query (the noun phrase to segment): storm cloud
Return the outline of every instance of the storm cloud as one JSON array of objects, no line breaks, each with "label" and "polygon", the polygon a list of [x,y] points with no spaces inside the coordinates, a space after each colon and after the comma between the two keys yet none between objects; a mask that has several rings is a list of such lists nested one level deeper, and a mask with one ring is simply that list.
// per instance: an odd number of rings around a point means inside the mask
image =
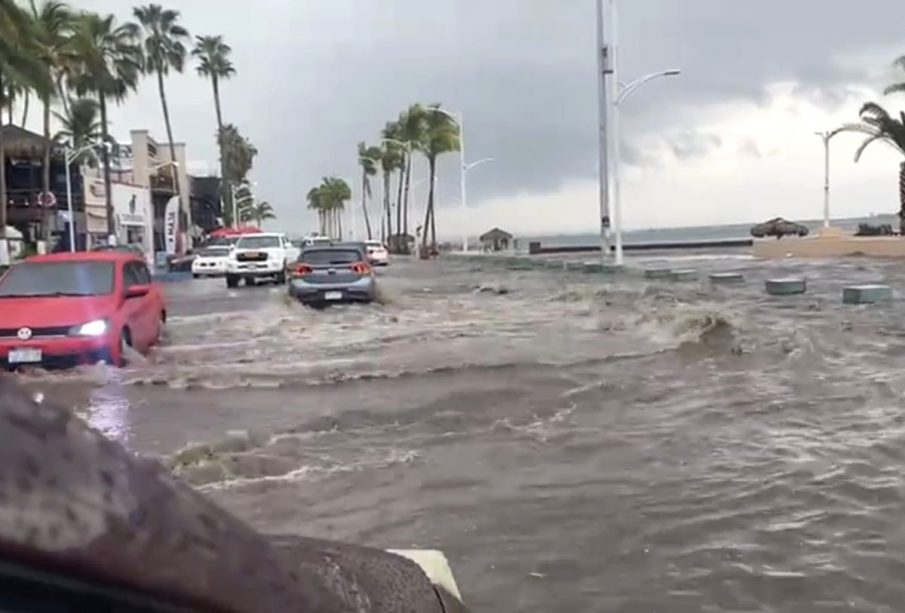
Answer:
[{"label": "storm cloud", "polygon": [[[254,141],[261,152],[254,170],[260,193],[296,231],[311,229],[303,193],[323,175],[337,174],[354,183],[357,173],[354,147],[361,140],[377,143],[380,128],[412,102],[438,102],[464,114],[469,159],[492,157],[496,160],[469,175],[471,205],[517,193],[550,192],[567,183],[596,178],[596,113],[594,0],[301,0],[263,0],[253,6],[232,0],[171,0],[166,4],[183,12],[184,23],[195,34],[221,33],[233,47],[238,76],[224,86],[224,114]],[[848,86],[879,79],[897,54],[905,52],[905,3],[894,0],[866,0],[857,5],[845,0],[763,0],[754,4],[721,0],[621,0],[620,5],[621,77],[626,79],[664,68],[681,67],[683,75],[648,85],[625,105],[623,130],[627,162],[645,162],[633,149],[641,139],[659,134],[678,135],[670,144],[676,156],[701,155],[723,143],[721,134],[695,134],[682,125],[713,104],[735,100],[765,104],[768,84],[792,82],[803,97],[830,108],[843,102]],[[190,74],[169,79],[175,137],[189,143],[190,156],[215,168],[214,121],[208,84]],[[130,100],[114,114],[118,133],[144,125],[162,138],[163,130],[153,82],[147,81],[139,98]],[[457,159],[447,155],[440,166],[440,206],[457,203]],[[89,0],[79,5],[130,16],[120,0]],[[741,143],[751,155],[759,155],[758,149]],[[867,15],[883,15],[883,19],[858,18]]]}]

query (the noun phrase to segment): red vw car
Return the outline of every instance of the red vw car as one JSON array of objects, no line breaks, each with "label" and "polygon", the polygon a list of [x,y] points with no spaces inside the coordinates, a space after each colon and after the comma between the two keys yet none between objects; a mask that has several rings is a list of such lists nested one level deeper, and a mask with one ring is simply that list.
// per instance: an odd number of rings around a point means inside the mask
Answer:
[{"label": "red vw car", "polygon": [[116,365],[124,365],[124,346],[128,345],[140,352],[145,352],[159,340],[166,317],[166,308],[161,289],[152,281],[146,262],[138,253],[103,251],[52,254],[32,257],[10,269],[0,280],[0,366],[12,369],[24,366],[66,367],[102,361]]}]

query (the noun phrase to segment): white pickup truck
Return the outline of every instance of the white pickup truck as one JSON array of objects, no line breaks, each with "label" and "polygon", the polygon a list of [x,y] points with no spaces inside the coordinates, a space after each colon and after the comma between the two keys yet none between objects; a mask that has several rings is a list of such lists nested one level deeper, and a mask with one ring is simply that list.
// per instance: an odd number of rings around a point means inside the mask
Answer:
[{"label": "white pickup truck", "polygon": [[287,237],[281,233],[260,233],[242,236],[231,251],[227,262],[225,279],[227,287],[235,288],[243,278],[247,285],[253,285],[259,277],[271,279],[280,284],[285,284],[287,265],[296,261],[299,255],[299,248],[293,246]]}]

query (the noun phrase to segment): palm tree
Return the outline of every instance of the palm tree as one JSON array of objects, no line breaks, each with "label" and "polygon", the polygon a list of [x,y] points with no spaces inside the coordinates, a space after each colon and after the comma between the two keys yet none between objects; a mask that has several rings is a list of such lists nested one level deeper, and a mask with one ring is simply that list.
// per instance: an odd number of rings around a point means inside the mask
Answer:
[{"label": "palm tree", "polygon": [[[0,0],[0,112],[7,101],[6,94],[9,84],[13,83],[40,91],[44,91],[50,86],[48,74],[44,66],[37,58],[35,51],[33,30],[28,16],[19,6],[15,0]],[[2,135],[0,135],[0,237],[5,237],[7,221],[7,196],[5,151]]]},{"label": "palm tree", "polygon": [[436,166],[437,157],[442,154],[459,150],[460,146],[459,126],[450,116],[436,110],[441,106],[437,104],[428,108],[425,120],[425,132],[419,148],[427,158],[429,166],[429,196],[422,237],[422,251],[427,249],[427,233],[429,227],[431,234],[431,253],[436,253],[437,246],[435,216],[434,209]]},{"label": "palm tree", "polygon": [[381,155],[380,162],[383,179],[383,206],[381,212],[381,239],[385,243],[392,232],[391,221],[390,194],[391,176],[395,169],[396,165],[396,152],[394,147],[388,143],[384,142],[381,148]]},{"label": "palm tree", "polygon": [[[54,135],[54,142],[68,142],[70,147],[74,150],[80,149],[101,138],[101,124],[98,118],[99,105],[96,100],[89,98],[77,98],[68,105],[68,111],[65,115],[57,112],[54,115],[63,128]],[[79,163],[84,162],[91,163],[96,159],[87,152],[80,154]]]},{"label": "palm tree", "polygon": [[327,235],[326,220],[326,210],[325,201],[320,187],[313,187],[307,192],[308,208],[317,211],[319,223],[319,234],[323,235]]},{"label": "palm tree", "polygon": [[268,201],[260,201],[250,204],[242,211],[243,217],[242,221],[249,222],[253,222],[259,229],[263,221],[277,218],[274,210]]},{"label": "palm tree", "polygon": [[[107,109],[108,101],[121,102],[137,85],[142,65],[142,52],[138,42],[139,28],[133,23],[117,25],[113,15],[101,16],[89,12],[79,16],[75,23],[70,49],[74,59],[73,71],[69,78],[76,91],[81,95],[91,92],[96,96],[99,107],[102,138],[104,142],[110,142]],[[112,201],[109,150],[102,147],[108,232],[112,236],[115,232],[115,219]]]},{"label": "palm tree", "polygon": [[220,159],[220,171],[224,181],[222,194],[226,209],[231,207],[231,192],[225,183],[226,177],[224,164],[223,125],[219,86],[221,80],[227,80],[237,73],[229,57],[231,53],[231,47],[223,42],[222,36],[197,36],[195,46],[192,51],[192,55],[200,61],[196,69],[199,75],[210,79],[212,84],[217,124],[217,140]]},{"label": "palm tree", "polygon": [[[156,3],[134,8],[133,12],[143,32],[144,56],[144,72],[156,75],[159,93],[165,124],[170,152],[171,162],[176,160],[175,147],[163,78],[168,75],[171,68],[180,74],[184,67],[187,50],[185,44],[190,38],[188,31],[178,23],[180,15],[179,11],[163,8]],[[174,190],[177,194],[179,190],[176,167],[171,165]]]},{"label": "palm tree", "polygon": [[380,148],[372,146],[368,147],[365,142],[358,143],[358,162],[362,169],[362,208],[366,227],[367,235],[369,240],[373,238],[366,200],[372,196],[370,181],[370,177],[377,175],[377,164],[381,159],[382,152]]},{"label": "palm tree", "polygon": [[[867,147],[875,142],[885,142],[905,157],[905,113],[900,112],[898,118],[892,116],[879,104],[872,102],[866,102],[860,112],[861,123],[844,125],[842,130],[859,132],[868,136],[857,149],[855,155],[856,163]],[[905,160],[899,165],[900,233],[905,237]],[[887,91],[903,91],[898,89],[890,89],[897,86],[890,86]]]},{"label": "palm tree", "polygon": [[[401,114],[398,122],[400,140],[410,143],[405,162],[405,182],[403,200],[403,204],[400,211],[397,211],[397,227],[402,235],[408,235],[408,221],[410,201],[413,154],[413,149],[417,149],[423,140],[426,127],[426,116],[424,107],[419,104],[414,104]],[[408,252],[408,240],[403,240],[402,250]]]},{"label": "palm tree", "polygon": [[327,210],[332,218],[331,228],[333,232],[332,236],[341,239],[343,238],[342,217],[345,207],[345,202],[351,198],[351,189],[344,179],[333,177],[324,177],[320,188],[321,196],[325,203]]},{"label": "palm tree", "polygon": [[[56,82],[61,73],[62,67],[67,64],[69,55],[68,46],[73,24],[74,17],[68,6],[57,0],[45,0],[40,7],[32,0],[30,5],[33,25],[35,44],[39,59],[43,64],[51,79]],[[45,140],[43,163],[43,175],[42,190],[44,194],[50,194],[51,132],[51,100],[55,92],[53,88],[48,88],[41,93],[40,97],[43,108],[43,133]]]}]

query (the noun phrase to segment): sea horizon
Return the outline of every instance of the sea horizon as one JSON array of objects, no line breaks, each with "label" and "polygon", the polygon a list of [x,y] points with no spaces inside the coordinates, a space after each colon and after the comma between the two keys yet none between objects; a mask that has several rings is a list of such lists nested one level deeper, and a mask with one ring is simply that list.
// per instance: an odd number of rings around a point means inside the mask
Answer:
[{"label": "sea horizon", "polygon": [[[638,244],[664,242],[697,241],[713,241],[751,238],[750,230],[757,223],[736,223],[730,224],[704,225],[624,230],[623,235],[624,244]],[[519,248],[526,248],[529,242],[538,241],[548,246],[593,245],[599,241],[599,235],[593,232],[516,235]],[[867,223],[873,225],[890,224],[895,227],[899,223],[895,214],[877,214],[868,216],[831,219],[832,226],[848,231],[855,231],[860,223]],[[812,234],[819,230],[823,224],[823,218],[794,221],[807,226]]]}]

